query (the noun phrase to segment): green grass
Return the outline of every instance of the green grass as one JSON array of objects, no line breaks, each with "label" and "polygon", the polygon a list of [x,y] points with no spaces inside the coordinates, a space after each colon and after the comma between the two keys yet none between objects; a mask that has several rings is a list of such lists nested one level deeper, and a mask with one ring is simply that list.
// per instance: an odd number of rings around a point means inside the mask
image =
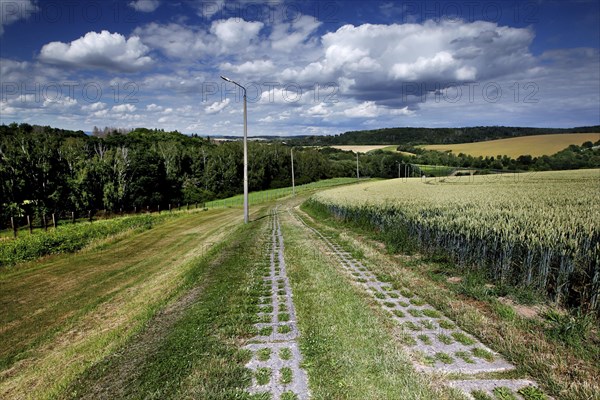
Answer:
[{"label": "green grass", "polygon": [[287,313],[279,313],[278,316],[278,321],[281,322],[286,322],[290,320],[290,315]]},{"label": "green grass", "polygon": [[431,345],[432,343],[431,339],[427,335],[423,334],[419,335],[418,334],[418,339],[422,342],[427,345]]},{"label": "green grass", "polygon": [[270,381],[272,372],[270,368],[266,368],[262,367],[256,370],[255,375],[256,380],[258,385],[267,385]]},{"label": "green grass", "polygon": [[25,261],[34,260],[42,256],[51,254],[70,253],[79,250],[95,240],[102,239],[129,230],[141,231],[150,229],[154,226],[161,223],[170,218],[185,216],[189,218],[189,214],[178,213],[174,214],[165,213],[160,215],[156,214],[149,214],[130,216],[98,221],[91,223],[66,224],[58,226],[56,230],[52,228],[47,231],[38,230],[31,234],[22,234],[15,239],[4,240],[0,241],[0,268],[17,264]]},{"label": "green grass", "polygon": [[294,393],[289,391],[287,392],[282,393],[281,398],[281,400],[298,400],[298,396]]},{"label": "green grass", "polygon": [[[214,250],[212,259],[203,261],[191,278],[198,289],[192,288],[196,296],[181,304],[181,311],[161,335],[154,331],[162,324],[163,314],[158,314],[139,334],[148,341],[147,346],[139,349],[141,341],[135,337],[114,355],[95,365],[64,393],[70,398],[98,398],[100,394],[112,398],[235,398],[250,383],[251,375],[245,364],[250,360],[251,354],[248,350],[242,350],[238,344],[241,340],[250,339],[254,334],[253,320],[258,309],[257,304],[261,288],[259,269],[253,261],[261,258],[260,247],[256,248],[256,238],[261,237],[262,227],[266,224],[262,222],[244,227],[230,237],[227,243]],[[259,383],[269,381],[270,371],[258,369],[256,378]]]},{"label": "green grass", "polygon": [[123,235],[107,240],[76,254],[52,255],[38,262],[7,269],[0,274],[0,326],[5,327],[0,332],[0,372],[12,367],[11,377],[0,383],[0,398],[7,387],[11,388],[10,397],[19,397],[21,393],[40,398],[57,394],[89,365],[99,361],[137,332],[159,309],[189,288],[191,271],[199,271],[197,259],[210,253],[207,242],[214,242],[213,249],[231,230],[232,223],[238,219],[237,213],[227,210],[217,210],[208,212],[190,213],[184,218],[173,218],[147,231]]},{"label": "green grass", "polygon": [[443,334],[438,334],[437,337],[439,341],[447,345],[449,345],[453,343],[454,341],[450,336]]},{"label": "green grass", "polygon": [[[358,182],[355,178],[334,178],[296,186],[296,195],[311,193],[317,190],[343,185],[354,184]],[[250,206],[262,204],[293,195],[291,186],[286,188],[273,189],[249,193],[249,202]],[[206,203],[205,207],[209,208],[228,207],[243,207],[243,195],[237,195],[229,198],[211,201]]]},{"label": "green grass", "polygon": [[454,360],[451,356],[447,354],[442,352],[439,352],[435,354],[435,358],[445,364],[451,364],[455,361]]},{"label": "green grass", "polygon": [[400,310],[396,310],[398,309],[394,310],[393,311],[394,315],[395,315],[400,318],[404,318],[405,316],[405,314]]},{"label": "green grass", "polygon": [[472,359],[472,358],[471,354],[467,352],[461,351],[459,351],[455,353],[455,356],[460,358],[467,363],[472,364],[476,362]]},{"label": "green grass", "polygon": [[424,377],[414,371],[410,361],[403,352],[400,344],[393,337],[394,325],[380,308],[372,308],[368,298],[363,292],[348,283],[347,277],[340,271],[335,259],[318,254],[314,250],[318,245],[311,235],[307,235],[304,228],[292,222],[291,217],[285,216],[283,225],[286,235],[286,262],[293,292],[300,332],[300,344],[311,385],[312,396],[316,399],[358,399],[365,400],[396,399],[441,399],[450,397],[431,388]]},{"label": "green grass", "polygon": [[427,329],[428,329],[432,330],[436,328],[434,324],[431,321],[427,320],[424,320],[420,321],[421,325]]},{"label": "green grass", "polygon": [[441,328],[446,329],[453,329],[457,326],[454,323],[448,320],[439,320],[438,323]]},{"label": "green grass", "polygon": [[547,400],[548,398],[541,390],[536,387],[532,386],[528,386],[524,388],[521,388],[518,392],[518,394],[522,395],[525,399],[526,400]]},{"label": "green grass", "polygon": [[257,357],[259,361],[267,361],[269,360],[271,356],[271,352],[272,352],[270,348],[261,348],[257,353]]},{"label": "green grass", "polygon": [[280,325],[277,330],[279,334],[286,334],[291,332],[291,327],[288,325]]},{"label": "green grass", "polygon": [[293,379],[293,376],[292,369],[288,367],[285,367],[280,370],[281,375],[280,379],[280,383],[286,385],[291,383]]},{"label": "green grass", "polygon": [[412,309],[412,308],[407,310],[409,314],[410,314],[414,317],[421,317],[422,315],[422,311],[417,309]]},{"label": "green grass", "polygon": [[422,310],[423,315],[424,315],[431,318],[440,318],[443,316],[438,311],[430,309],[424,309],[426,310]]},{"label": "green grass", "polygon": [[291,359],[292,357],[292,353],[290,349],[288,348],[282,348],[279,353],[279,355],[280,359],[286,361]]},{"label": "green grass", "polygon": [[263,336],[269,336],[272,334],[273,330],[273,328],[269,326],[268,327],[264,327],[260,329],[259,328],[258,335]]},{"label": "green grass", "polygon": [[454,332],[450,334],[452,335],[452,337],[458,342],[462,344],[467,346],[472,345],[476,343],[476,341],[468,336],[461,332]]},{"label": "green grass", "polygon": [[517,399],[511,390],[505,387],[497,387],[495,388],[494,388],[493,392],[495,396],[498,400],[517,400]]},{"label": "green grass", "polygon": [[471,394],[475,399],[476,400],[493,400],[493,398],[486,393],[480,390],[474,390],[476,391],[472,391]]},{"label": "green grass", "polygon": [[494,355],[488,351],[484,349],[476,347],[472,348],[471,352],[475,357],[483,359],[489,362],[495,361],[494,360]]}]

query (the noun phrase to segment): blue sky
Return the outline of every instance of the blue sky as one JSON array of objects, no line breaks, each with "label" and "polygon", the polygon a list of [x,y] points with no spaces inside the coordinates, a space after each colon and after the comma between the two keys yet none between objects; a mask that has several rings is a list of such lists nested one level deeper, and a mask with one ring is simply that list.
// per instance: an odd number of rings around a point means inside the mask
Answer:
[{"label": "blue sky", "polygon": [[600,4],[596,1],[473,1],[308,1],[136,0],[110,1],[0,0],[0,123],[24,122],[91,131],[93,126],[160,128],[204,135],[241,135],[242,103],[236,87],[221,80],[219,74],[229,77],[248,87],[250,135],[334,134],[350,130],[403,126],[450,127],[485,125],[568,127],[600,124]]}]

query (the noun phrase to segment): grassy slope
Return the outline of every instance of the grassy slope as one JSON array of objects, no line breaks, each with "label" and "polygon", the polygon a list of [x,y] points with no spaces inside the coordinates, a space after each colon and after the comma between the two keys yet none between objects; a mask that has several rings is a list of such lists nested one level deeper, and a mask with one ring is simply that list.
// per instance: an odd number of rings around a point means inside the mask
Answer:
[{"label": "grassy slope", "polygon": [[472,143],[467,143],[443,145],[427,145],[423,147],[429,150],[434,150],[445,151],[449,150],[456,154],[462,153],[474,156],[489,156],[506,155],[513,158],[516,158],[521,155],[529,155],[537,157],[544,155],[552,155],[564,149],[573,144],[580,145],[587,141],[595,142],[600,140],[600,133],[592,133],[590,134],[557,134],[528,136]]},{"label": "grassy slope", "polygon": [[266,221],[255,217],[255,221],[239,229],[211,251],[207,258],[196,263],[186,276],[189,290],[169,306],[154,317],[140,333],[136,335],[117,351],[96,364],[68,388],[60,398],[106,399],[135,398],[158,398],[162,399],[183,398],[222,399],[227,398],[243,399],[248,397],[241,392],[250,380],[249,371],[244,368],[248,354],[240,348],[239,344],[254,334],[253,323],[256,317],[258,294],[262,280],[261,267],[268,264],[263,256]]},{"label": "grassy slope", "polygon": [[[461,276],[456,268],[417,255],[395,255],[382,252],[385,247],[376,234],[363,231],[348,224],[343,224],[325,215],[308,210],[319,222],[312,220],[320,229],[339,236],[349,249],[362,255],[374,272],[388,275],[395,282],[410,289],[456,322],[463,329],[473,334],[490,347],[501,353],[518,367],[516,373],[520,376],[531,376],[546,390],[558,399],[572,400],[585,399],[599,399],[600,387],[596,379],[600,374],[600,366],[594,361],[597,344],[591,344],[593,351],[577,346],[570,346],[545,335],[546,325],[542,320],[522,317],[510,306],[502,304],[493,296],[474,296],[475,292],[490,292],[489,287],[484,287],[486,283],[467,275]],[[447,280],[450,276],[459,277],[459,281]]]},{"label": "grassy slope", "polygon": [[221,240],[240,217],[238,210],[214,210],[209,212],[192,214],[188,217],[170,221],[143,233],[119,237],[77,254],[53,256],[17,268],[0,275],[0,307],[3,311],[0,317],[0,398],[50,397],[92,362],[102,358],[133,333],[162,305],[177,292],[182,283],[181,278],[191,267],[190,261],[204,253],[207,245]]},{"label": "grassy slope", "polygon": [[423,375],[416,373],[398,341],[393,338],[398,333],[391,320],[363,293],[349,284],[336,265],[337,261],[327,254],[321,243],[289,214],[281,216],[286,243],[286,262],[293,290],[301,335],[300,341],[311,383],[313,399],[441,399],[456,398],[451,394],[438,387]]}]

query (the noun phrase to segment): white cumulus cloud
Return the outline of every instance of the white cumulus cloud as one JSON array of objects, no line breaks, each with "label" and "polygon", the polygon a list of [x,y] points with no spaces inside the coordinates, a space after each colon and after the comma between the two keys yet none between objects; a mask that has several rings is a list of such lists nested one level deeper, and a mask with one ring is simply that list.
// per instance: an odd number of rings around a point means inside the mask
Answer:
[{"label": "white cumulus cloud", "polygon": [[124,113],[135,112],[137,108],[136,107],[135,105],[129,104],[122,104],[120,105],[114,106],[112,107],[112,111],[118,113]]},{"label": "white cumulus cloud", "polygon": [[230,99],[226,97],[226,99],[220,102],[215,102],[205,108],[205,112],[208,114],[215,114],[220,112],[230,103]]},{"label": "white cumulus cloud", "polygon": [[160,4],[160,0],[135,0],[137,1],[133,1],[128,4],[131,8],[135,9],[136,11],[149,13],[154,11],[158,8]]},{"label": "white cumulus cloud", "polygon": [[101,33],[91,32],[80,38],[69,43],[57,42],[52,42],[43,46],[40,53],[39,59],[45,63],[70,66],[82,68],[99,68],[125,72],[133,72],[149,66],[153,60],[145,54],[150,50],[140,41],[139,37],[134,36],[127,39],[122,34],[103,31]]}]

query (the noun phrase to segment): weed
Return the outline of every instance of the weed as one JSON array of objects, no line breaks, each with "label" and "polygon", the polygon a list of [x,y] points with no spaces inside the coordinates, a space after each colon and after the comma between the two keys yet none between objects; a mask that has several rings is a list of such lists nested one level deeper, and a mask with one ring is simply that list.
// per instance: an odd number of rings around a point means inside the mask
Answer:
[{"label": "weed", "polygon": [[418,331],[422,330],[422,328],[418,326],[411,321],[406,321],[408,322],[403,323],[403,326],[409,329],[414,331]]},{"label": "weed", "polygon": [[579,310],[573,314],[562,314],[554,310],[550,310],[544,315],[548,323],[548,326],[546,330],[547,335],[552,338],[563,342],[572,346],[578,346],[586,339],[593,324],[593,317],[589,314],[585,314]]},{"label": "weed", "polygon": [[470,353],[462,351],[457,351],[459,352],[455,352],[455,356],[459,357],[460,358],[467,363],[472,364],[476,362],[472,359],[472,358]]},{"label": "weed", "polygon": [[298,396],[294,393],[290,391],[288,391],[281,394],[281,400],[298,400]]},{"label": "weed", "polygon": [[428,336],[424,334],[420,334],[422,335],[418,335],[418,339],[422,341],[423,343],[427,345],[431,345],[432,343],[432,342],[429,336]]},{"label": "weed", "polygon": [[286,322],[290,320],[290,316],[289,313],[279,313],[278,316],[278,321],[281,322]]},{"label": "weed", "polygon": [[259,330],[259,335],[262,336],[268,336],[272,334],[273,328],[269,326],[265,327],[264,327]]},{"label": "weed", "polygon": [[438,321],[439,326],[444,329],[453,329],[456,327],[455,324],[448,320],[442,320]]},{"label": "weed", "polygon": [[291,332],[291,327],[288,325],[280,325],[278,328],[278,333],[283,334],[287,334],[287,333]]},{"label": "weed", "polygon": [[518,392],[518,394],[522,395],[525,399],[526,400],[547,400],[548,397],[539,389],[537,387],[531,386],[526,386],[528,387],[521,388]]},{"label": "weed", "polygon": [[399,303],[398,301],[398,305],[402,306],[403,307],[408,307],[409,305],[408,303],[400,301]]},{"label": "weed", "polygon": [[432,318],[441,318],[441,313],[435,310],[430,309],[421,310],[423,311],[421,312],[426,316]]},{"label": "weed", "polygon": [[402,296],[406,298],[411,298],[413,295],[413,293],[409,290],[405,288],[403,288],[399,290],[399,291]]},{"label": "weed", "polygon": [[488,351],[484,349],[476,347],[475,347],[471,349],[472,354],[476,357],[479,358],[484,359],[489,362],[492,362],[494,359],[494,355]]},{"label": "weed", "polygon": [[380,299],[385,299],[386,297],[387,296],[383,293],[378,291],[374,293],[374,296]]},{"label": "weed", "polygon": [[394,292],[390,292],[388,293],[389,297],[397,299],[398,297],[399,299],[399,294],[398,294]]},{"label": "weed", "polygon": [[414,298],[410,300],[410,303],[416,306],[421,306],[425,305],[425,301],[421,299],[417,298]]},{"label": "weed", "polygon": [[435,326],[431,321],[427,320],[423,320],[419,322],[427,329],[429,329],[431,330],[435,329]]},{"label": "weed", "polygon": [[255,377],[258,385],[265,385],[269,383],[271,378],[271,369],[269,368],[258,368],[255,373]]},{"label": "weed", "polygon": [[384,302],[384,305],[387,307],[391,308],[395,307],[396,304],[392,302]]},{"label": "weed", "polygon": [[290,384],[292,381],[292,372],[291,368],[287,367],[285,367],[280,370],[281,375],[280,379],[280,383],[286,385],[286,384]]},{"label": "weed", "polygon": [[283,348],[279,351],[279,355],[280,359],[286,361],[291,359],[292,357],[292,353],[290,349],[288,348]]},{"label": "weed", "polygon": [[475,390],[471,392],[471,394],[475,400],[493,400],[493,398],[486,393],[480,390]]},{"label": "weed", "polygon": [[442,352],[439,352],[435,354],[435,358],[445,364],[451,364],[455,361],[454,360],[451,356],[447,354]]},{"label": "weed", "polygon": [[437,334],[437,339],[442,343],[448,345],[452,344],[454,341],[450,336],[443,334],[439,334],[438,336]]},{"label": "weed", "polygon": [[454,339],[460,343],[466,346],[472,345],[476,343],[476,341],[468,336],[461,332],[453,332],[451,334]]},{"label": "weed", "polygon": [[495,388],[494,388],[493,392],[497,399],[502,400],[517,400],[517,399],[511,390],[506,387],[497,387]]},{"label": "weed", "polygon": [[414,317],[421,317],[422,315],[422,314],[421,310],[410,308],[412,309],[408,309],[408,312]]},{"label": "weed", "polygon": [[261,361],[268,361],[271,355],[271,349],[269,348],[262,348],[257,352],[257,356],[260,362]]}]

